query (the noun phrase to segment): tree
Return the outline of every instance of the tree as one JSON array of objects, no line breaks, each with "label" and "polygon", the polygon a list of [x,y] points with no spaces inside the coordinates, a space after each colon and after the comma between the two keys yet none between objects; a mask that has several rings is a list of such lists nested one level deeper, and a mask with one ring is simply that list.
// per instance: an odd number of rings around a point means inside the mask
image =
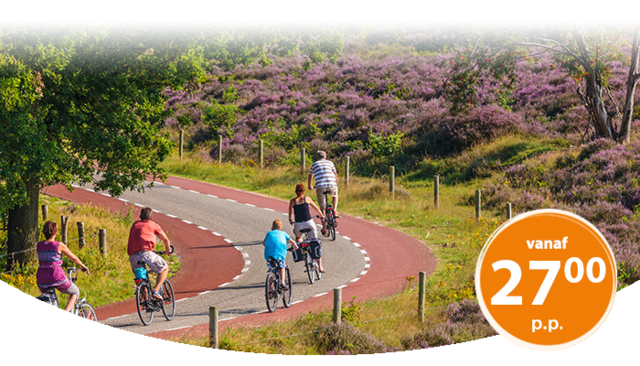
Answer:
[{"label": "tree", "polygon": [[[40,188],[53,184],[94,183],[97,189],[107,191],[115,197],[128,189],[140,189],[140,183],[148,176],[164,176],[158,164],[170,153],[171,142],[167,135],[159,135],[159,128],[169,112],[164,108],[167,98],[163,92],[166,88],[181,89],[191,87],[203,76],[201,50],[185,35],[152,35],[150,31],[136,30],[107,31],[103,30],[89,32],[78,29],[38,31],[15,28],[0,30],[0,157],[0,210],[8,210],[8,226],[7,251],[17,255],[8,257],[8,265],[13,268],[17,263],[24,264],[29,258],[29,250],[37,242],[38,198]],[[101,178],[94,179],[98,172]]]},{"label": "tree", "polygon": [[514,80],[513,71],[517,58],[529,57],[529,53],[549,52],[553,54],[557,62],[578,84],[577,93],[588,113],[594,137],[603,137],[627,144],[630,139],[630,125],[633,112],[635,87],[640,79],[640,27],[636,27],[633,32],[633,39],[629,45],[631,49],[625,99],[621,111],[618,103],[612,95],[607,82],[611,75],[608,65],[611,61],[625,56],[619,49],[620,38],[610,30],[597,30],[589,31],[584,27],[575,27],[570,29],[552,32],[547,31],[527,32],[499,29],[490,29],[477,38],[475,42],[464,49],[451,61],[452,75],[443,85],[447,91],[447,95],[453,103],[452,112],[456,114],[467,110],[476,103],[475,96],[476,89],[475,85],[483,71],[490,71],[496,79],[501,81],[501,88],[498,93],[512,91]]}]

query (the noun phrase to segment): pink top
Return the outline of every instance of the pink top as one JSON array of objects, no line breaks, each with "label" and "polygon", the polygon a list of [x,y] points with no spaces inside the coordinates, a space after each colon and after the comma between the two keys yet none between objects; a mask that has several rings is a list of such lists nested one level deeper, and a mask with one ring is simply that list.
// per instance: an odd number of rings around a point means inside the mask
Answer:
[{"label": "pink top", "polygon": [[50,242],[45,241],[37,243],[37,252],[39,264],[39,267],[36,274],[36,279],[38,287],[43,288],[52,287],[56,287],[63,290],[69,287],[71,283],[62,268],[62,254],[58,253],[60,242],[52,241]]}]

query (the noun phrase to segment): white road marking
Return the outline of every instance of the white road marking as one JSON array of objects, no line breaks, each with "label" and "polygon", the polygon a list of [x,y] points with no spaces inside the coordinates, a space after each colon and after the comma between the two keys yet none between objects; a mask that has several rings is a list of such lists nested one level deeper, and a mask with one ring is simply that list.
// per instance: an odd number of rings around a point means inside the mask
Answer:
[{"label": "white road marking", "polygon": [[187,220],[182,220],[182,222],[189,224],[193,224],[193,223]]},{"label": "white road marking", "polygon": [[222,284],[218,287],[224,287],[230,284],[230,282]]},{"label": "white road marking", "polygon": [[231,244],[232,243],[234,243],[230,240],[225,238],[224,241]]},{"label": "white road marking", "polygon": [[196,226],[200,229],[203,230],[208,231],[208,229],[202,226]]},{"label": "white road marking", "polygon": [[351,241],[351,238],[346,236],[343,236],[344,239]]},{"label": "white road marking", "polygon": [[247,206],[254,207],[258,207],[257,206],[252,204],[246,203],[244,204]]},{"label": "white road marking", "polygon": [[190,192],[199,194],[200,192],[193,190],[187,190]]},{"label": "white road marking", "polygon": [[221,234],[216,232],[211,232],[215,235],[218,236],[223,236]]},{"label": "white road marking", "polygon": [[225,199],[228,201],[233,202],[238,202],[236,200],[230,199]]},{"label": "white road marking", "polygon": [[213,198],[217,198],[219,197],[214,195],[208,194],[206,195]]},{"label": "white road marking", "polygon": [[207,290],[209,291],[205,291],[198,294],[198,295],[202,295],[212,292],[212,290]]},{"label": "white road marking", "polygon": [[354,242],[353,245],[357,247],[361,247],[362,246],[358,243]]},{"label": "white road marking", "polygon": [[177,218],[177,216],[169,214],[166,214],[166,216],[173,218]]},{"label": "white road marking", "polygon": [[321,293],[313,296],[311,297],[318,297],[323,296],[328,294],[328,292],[323,292],[325,293]]}]

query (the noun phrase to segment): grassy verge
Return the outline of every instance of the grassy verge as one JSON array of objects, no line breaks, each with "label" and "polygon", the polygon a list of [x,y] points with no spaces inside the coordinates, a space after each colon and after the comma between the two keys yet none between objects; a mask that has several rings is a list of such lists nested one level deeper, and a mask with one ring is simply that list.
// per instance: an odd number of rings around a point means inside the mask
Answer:
[{"label": "grassy verge", "polygon": [[[77,255],[90,270],[92,274],[88,275],[82,273],[78,274],[77,284],[81,290],[81,296],[86,292],[88,301],[94,306],[117,302],[134,296],[135,286],[126,251],[129,231],[134,220],[131,210],[121,215],[115,215],[106,210],[93,205],[81,205],[47,196],[40,195],[40,204],[48,206],[49,220],[57,221],[60,233],[60,218],[63,214],[69,217],[67,244],[72,252]],[[26,293],[35,296],[41,294],[36,285],[37,260],[35,260],[16,272],[1,274],[0,279]],[[98,229],[106,229],[108,253],[106,260],[100,251],[98,241]],[[75,222],[84,222],[86,247],[80,249],[78,243],[78,234]],[[180,267],[179,259],[175,256],[165,258],[170,264],[170,275],[175,273]],[[63,269],[75,265],[68,258],[64,257]],[[0,232],[0,243],[4,243],[6,239],[6,232]],[[6,253],[6,247],[0,246],[1,255]],[[3,261],[0,265],[2,272],[6,271]],[[61,300],[62,305],[66,304],[66,295]],[[42,219],[38,226],[41,233]],[[40,240],[45,240],[40,233]],[[55,238],[60,241],[60,234]]]}]

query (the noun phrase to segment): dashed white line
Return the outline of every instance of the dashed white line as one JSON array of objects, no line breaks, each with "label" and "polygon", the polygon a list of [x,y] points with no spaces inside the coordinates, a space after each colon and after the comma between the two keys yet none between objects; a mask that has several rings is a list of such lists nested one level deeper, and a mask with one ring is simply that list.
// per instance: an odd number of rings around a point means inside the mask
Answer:
[{"label": "dashed white line", "polygon": [[107,197],[111,197],[109,194],[105,193],[99,193],[102,195]]},{"label": "dashed white line", "polygon": [[177,330],[187,328],[190,326],[183,326],[181,327],[173,328],[166,330],[169,331]]},{"label": "dashed white line", "polygon": [[125,202],[129,202],[129,201],[123,198],[118,198],[118,200]]},{"label": "dashed white line", "polygon": [[302,302],[304,300],[301,300],[291,303],[291,305],[297,304]]},{"label": "dashed white line", "polygon": [[228,201],[233,202],[238,202],[236,200],[230,199],[225,199]]},{"label": "dashed white line", "polygon": [[208,231],[208,229],[202,226],[198,226],[196,227],[202,230]]},{"label": "dashed white line", "polygon": [[248,260],[246,262],[245,260],[245,265],[248,266],[252,263],[250,262],[252,261]]},{"label": "dashed white line", "polygon": [[221,234],[216,232],[211,232],[215,235],[218,236],[223,236]]},{"label": "dashed white line", "polygon": [[94,190],[87,188],[85,188],[85,190],[91,192],[96,192]]},{"label": "dashed white line", "polygon": [[161,213],[161,211],[154,209],[151,210],[156,213]]},{"label": "dashed white line", "polygon": [[176,303],[179,302],[189,299],[187,298],[183,298],[175,301]]},{"label": "dashed white line", "polygon": [[173,218],[177,218],[177,216],[169,214],[166,214],[166,216]]},{"label": "dashed white line", "polygon": [[243,248],[239,246],[234,246],[237,250],[242,251],[243,251]]},{"label": "dashed white line", "polygon": [[243,268],[241,272],[246,272],[250,269],[248,267],[244,267],[246,268]]},{"label": "dashed white line", "polygon": [[359,277],[357,278],[356,278],[350,281],[351,283],[356,282],[361,278]]},{"label": "dashed white line", "polygon": [[208,194],[206,195],[213,198],[217,198],[219,197],[214,195]]},{"label": "dashed white line", "polygon": [[80,188],[80,186],[75,184],[71,184],[71,186],[76,188]]},{"label": "dashed white line", "polygon": [[230,282],[222,284],[218,287],[224,287],[230,284]]},{"label": "dashed white line", "polygon": [[368,264],[365,264],[364,268],[370,268],[370,264],[366,263]]},{"label": "dashed white line", "polygon": [[123,318],[128,316],[130,314],[125,314],[127,315],[124,315],[113,317],[106,319],[107,321],[110,320],[114,320]]},{"label": "dashed white line", "polygon": [[193,224],[193,223],[187,220],[180,220],[183,222],[189,224]]},{"label": "dashed white line", "polygon": [[140,204],[136,203],[133,205],[140,207],[146,207]]},{"label": "dashed white line", "polygon": [[352,239],[350,237],[344,236],[343,237],[343,238],[350,241]]},{"label": "dashed white line", "polygon": [[361,253],[366,255],[367,254],[366,250],[360,250]]},{"label": "dashed white line", "polygon": [[251,207],[255,207],[257,206],[252,204],[246,203],[244,204],[247,206]]},{"label": "dashed white line", "polygon": [[187,190],[190,192],[200,194],[200,192],[193,190]]},{"label": "dashed white line", "polygon": [[339,289],[341,289],[347,287],[347,285],[342,285],[340,286],[336,287]]},{"label": "dashed white line", "polygon": [[318,297],[323,296],[328,294],[328,292],[323,292],[325,293],[321,293],[313,296],[311,297]]},{"label": "dashed white line", "polygon": [[212,290],[207,290],[209,291],[205,291],[198,294],[198,295],[202,295],[212,292]]},{"label": "dashed white line", "polygon": [[371,261],[370,260],[370,258],[368,257],[364,257],[364,260],[367,262]]},{"label": "dashed white line", "polygon": [[232,280],[235,280],[241,277],[241,275],[237,275],[239,276],[235,276]]},{"label": "dashed white line", "polygon": [[368,271],[362,271],[359,276],[361,276],[365,275]]},{"label": "dashed white line", "polygon": [[358,243],[354,242],[353,245],[357,247],[361,247],[362,246]]},{"label": "dashed white line", "polygon": [[269,211],[274,212],[275,210],[269,208],[265,208],[263,209]]},{"label": "dashed white line", "polygon": [[232,243],[234,243],[230,240],[225,238],[224,241],[231,244]]},{"label": "dashed white line", "polygon": [[244,252],[242,254],[243,257],[249,257],[249,254],[248,254]]},{"label": "dashed white line", "polygon": [[169,187],[177,189],[183,189],[181,187],[169,185]]}]

